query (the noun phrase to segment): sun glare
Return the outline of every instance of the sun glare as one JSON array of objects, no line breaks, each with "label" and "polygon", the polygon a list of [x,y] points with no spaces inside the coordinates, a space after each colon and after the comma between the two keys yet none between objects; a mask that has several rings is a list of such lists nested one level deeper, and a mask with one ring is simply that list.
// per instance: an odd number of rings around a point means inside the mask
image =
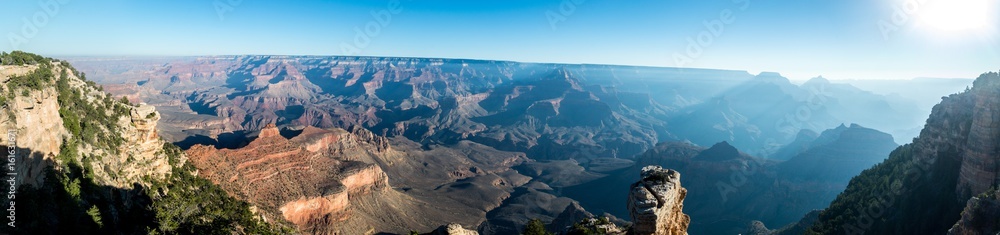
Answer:
[{"label": "sun glare", "polygon": [[927,25],[936,29],[952,31],[980,29],[988,25],[989,19],[989,15],[991,5],[989,0],[950,0],[946,1],[935,1],[920,8],[920,19]]}]

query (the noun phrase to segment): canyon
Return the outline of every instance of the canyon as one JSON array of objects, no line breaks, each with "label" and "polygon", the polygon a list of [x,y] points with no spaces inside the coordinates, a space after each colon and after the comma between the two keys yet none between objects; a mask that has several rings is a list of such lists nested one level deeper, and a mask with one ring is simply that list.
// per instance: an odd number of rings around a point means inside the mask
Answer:
[{"label": "canyon", "polygon": [[[71,60],[116,96],[155,105],[162,115],[160,134],[204,162],[197,168],[224,175],[208,177],[241,198],[255,203],[255,199],[238,186],[246,183],[226,182],[235,175],[291,176],[289,170],[315,165],[315,160],[276,161],[305,154],[376,168],[385,174],[386,185],[366,182],[361,198],[447,207],[468,216],[435,216],[436,222],[395,221],[388,224],[375,222],[377,210],[365,211],[364,200],[340,200],[340,194],[319,191],[320,187],[264,200],[262,208],[270,219],[283,218],[284,210],[322,204],[317,211],[296,210],[295,223],[313,229],[309,218],[330,214],[328,221],[399,233],[434,230],[447,223],[477,230],[481,234],[517,234],[530,219],[541,219],[551,231],[559,231],[587,217],[606,216],[615,222],[630,216],[618,201],[624,200],[642,165],[662,165],[690,175],[683,180],[693,194],[686,208],[693,233],[739,232],[754,219],[769,224],[790,224],[815,209],[823,208],[845,187],[850,177],[882,160],[896,145],[894,135],[907,142],[906,130],[917,128],[919,108],[903,98],[876,94],[818,77],[798,85],[776,73],[751,74],[741,71],[597,65],[544,64],[477,60],[376,57],[298,56],[217,56],[207,57],[152,58],[143,60],[78,58]],[[292,141],[302,134],[346,131],[377,141],[368,145],[385,153],[330,153],[320,145]],[[217,164],[208,160],[241,152],[261,151],[256,145],[273,141],[289,142],[263,151],[276,157],[259,162],[264,168],[247,167],[236,162]],[[296,175],[332,185],[353,171]],[[416,213],[418,206],[397,203],[395,213]],[[591,196],[593,188],[613,188],[607,195]],[[731,182],[733,174],[748,178],[745,182]],[[806,118],[796,117],[803,109],[810,113]],[[892,129],[892,136],[874,129]],[[273,181],[262,188],[286,184]],[[823,175],[809,176],[810,171],[822,171]],[[727,217],[722,211],[741,211]],[[876,110],[887,115],[868,115]]]},{"label": "canyon", "polygon": [[[818,78],[796,86],[774,72],[753,76],[732,71],[670,71],[636,67],[634,74],[614,66],[522,64],[517,62],[398,58],[240,56],[175,59],[124,63],[118,74],[89,69],[105,85],[99,86],[66,62],[44,59],[44,63],[2,67],[6,113],[0,124],[15,131],[20,152],[29,152],[14,171],[23,175],[24,194],[55,202],[48,206],[68,207],[93,218],[79,229],[97,231],[173,231],[227,210],[229,226],[196,228],[265,233],[350,234],[429,232],[439,234],[511,234],[521,232],[530,221],[540,221],[546,230],[561,232],[601,231],[611,234],[684,234],[719,233],[784,234],[822,230],[846,200],[855,200],[859,182],[915,152],[919,157],[909,159],[935,176],[901,184],[912,188],[951,187],[951,192],[907,195],[898,204],[958,197],[941,209],[951,216],[935,223],[922,222],[923,228],[958,233],[993,230],[981,221],[994,212],[993,194],[986,192],[997,178],[989,143],[997,134],[990,122],[996,107],[995,73],[984,74],[968,91],[947,97],[933,111],[919,139],[899,147],[893,135],[857,124],[832,124],[847,118],[869,123],[871,117],[838,115],[872,109],[914,112],[900,101]],[[674,93],[671,98],[623,86],[649,76],[683,76],[679,74],[742,80],[713,94]],[[790,130],[783,126],[761,128],[784,113],[815,106],[815,117]],[[173,209],[191,198],[216,202],[196,205],[198,216],[178,216]],[[66,215],[49,208],[25,216],[60,224]],[[703,81],[677,79],[646,87],[698,87]],[[80,197],[81,204],[65,205],[58,197]],[[107,82],[135,80],[136,75],[147,79],[132,84]],[[42,227],[30,230],[67,229],[75,226]],[[820,90],[829,97],[817,97],[808,90]],[[875,224],[871,231],[892,229]],[[765,225],[788,225],[773,231]],[[849,105],[868,102],[868,108]],[[216,204],[228,209],[207,209]]]}]

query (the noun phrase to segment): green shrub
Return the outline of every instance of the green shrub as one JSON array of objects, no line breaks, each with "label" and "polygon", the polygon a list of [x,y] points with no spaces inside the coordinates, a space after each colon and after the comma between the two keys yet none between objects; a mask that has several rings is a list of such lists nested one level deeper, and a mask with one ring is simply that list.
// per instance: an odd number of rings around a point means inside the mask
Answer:
[{"label": "green shrub", "polygon": [[15,50],[10,53],[0,52],[0,65],[25,65],[46,64],[51,63],[52,59],[48,58],[35,54]]},{"label": "green shrub", "polygon": [[527,224],[522,234],[525,235],[551,235],[554,234],[546,230],[545,225],[541,220],[537,219],[531,219]]},{"label": "green shrub", "polygon": [[22,94],[29,90],[40,90],[52,81],[53,77],[51,65],[44,64],[37,69],[27,74],[19,76],[12,76],[8,81],[7,85],[10,92],[16,91],[20,89],[27,89],[21,91]]},{"label": "green shrub", "polygon": [[[154,230],[159,233],[168,234],[230,234],[234,233],[247,234],[279,234],[287,232],[256,219],[249,209],[250,205],[230,196],[220,187],[205,179],[192,175],[190,165],[185,165],[189,169],[179,168],[174,168],[174,176],[169,181],[156,184],[164,189],[157,188],[147,191],[154,200],[152,207],[156,214],[157,226]],[[165,151],[170,155],[175,155],[173,147],[164,147]],[[166,195],[161,195],[159,191],[168,191]],[[173,158],[178,156],[167,156]]]}]

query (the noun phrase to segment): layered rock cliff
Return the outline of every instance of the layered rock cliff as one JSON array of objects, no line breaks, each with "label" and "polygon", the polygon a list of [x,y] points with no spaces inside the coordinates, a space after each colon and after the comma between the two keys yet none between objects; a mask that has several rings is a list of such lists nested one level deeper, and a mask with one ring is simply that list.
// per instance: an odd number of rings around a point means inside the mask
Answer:
[{"label": "layered rock cliff", "polygon": [[996,185],[1000,170],[997,157],[1000,153],[1000,79],[986,77],[978,79],[974,82],[974,89],[971,95],[974,102],[968,136],[965,142],[957,188],[959,196],[965,198],[981,193]]},{"label": "layered rock cliff", "polygon": [[197,234],[276,234],[280,228],[260,223],[245,203],[228,196],[216,186],[193,175],[179,149],[161,140],[156,130],[160,114],[153,107],[142,104],[135,105],[126,100],[119,100],[106,93],[68,63],[16,50],[10,54],[0,52],[4,64],[10,64],[9,57],[17,57],[15,65],[0,66],[0,128],[5,130],[5,139],[0,146],[7,154],[5,167],[0,169],[3,175],[13,178],[1,193],[10,216],[0,230],[2,234],[162,234],[192,233]]},{"label": "layered rock cliff", "polygon": [[211,146],[197,145],[186,151],[203,176],[219,184],[228,191],[260,207],[270,219],[284,219],[297,225],[301,231],[329,234],[338,233],[334,224],[351,218],[351,200],[366,194],[384,190],[389,187],[387,176],[377,165],[360,161],[371,158],[363,154],[393,154],[389,148],[380,144],[374,136],[359,135],[340,129],[325,130],[307,127],[296,137],[287,140],[273,124],[261,130],[257,138],[242,149],[216,149]]},{"label": "layered rock cliff", "polygon": [[[31,153],[23,153],[27,164],[18,164],[16,171],[25,177],[18,179],[27,184],[40,186],[44,181],[42,172],[49,164],[45,161],[61,161],[70,160],[90,165],[96,183],[118,187],[131,187],[134,182],[149,186],[153,180],[161,180],[169,175],[172,167],[161,149],[164,143],[157,134],[156,126],[160,116],[153,107],[143,104],[135,105],[113,101],[111,96],[86,83],[68,65],[54,63],[50,66],[4,66],[0,71],[0,79],[6,86],[4,92],[11,100],[6,103],[8,115],[0,115],[0,128],[10,131],[18,147],[30,147]],[[80,106],[92,106],[106,109],[95,109],[104,114],[86,118],[96,119],[83,122],[75,118],[73,123],[65,123],[63,118],[73,112],[68,108],[59,105],[68,103]],[[17,82],[11,79],[37,79],[44,80],[43,73],[53,77],[38,86],[12,90]],[[55,159],[63,147],[77,149],[80,154],[70,159]],[[77,146],[63,146],[64,140],[74,137],[93,137],[86,141],[69,143]],[[67,126],[78,128],[91,124],[88,132],[67,130]],[[56,73],[60,76],[60,81],[55,80]],[[183,158],[176,164],[183,165]]]},{"label": "layered rock cliff", "polygon": [[628,208],[633,222],[632,233],[642,235],[650,234],[661,235],[668,235],[687,234],[687,229],[690,222],[689,216],[683,213],[683,202],[687,192],[680,184],[680,174],[676,171],[656,166],[649,166],[642,168],[640,181],[632,184],[628,199]]},{"label": "layered rock cliff", "polygon": [[[941,103],[935,106],[918,138],[911,144],[901,146],[891,153],[888,159],[855,177],[844,192],[821,214],[818,221],[812,226],[811,231],[818,233],[912,234],[941,234],[954,227],[953,231],[987,231],[989,223],[977,223],[974,214],[990,210],[988,205],[990,200],[972,197],[982,193],[997,185],[997,176],[1000,171],[997,167],[997,149],[1000,132],[996,120],[1000,115],[1000,74],[991,72],[983,74],[974,82],[974,86],[964,92],[941,98]],[[980,208],[975,205],[987,205]]]}]

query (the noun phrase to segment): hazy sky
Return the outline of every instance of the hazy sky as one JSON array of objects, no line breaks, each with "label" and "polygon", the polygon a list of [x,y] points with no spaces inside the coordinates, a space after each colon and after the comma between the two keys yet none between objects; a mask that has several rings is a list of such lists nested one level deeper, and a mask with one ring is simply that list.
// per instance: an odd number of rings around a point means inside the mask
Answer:
[{"label": "hazy sky", "polygon": [[[103,1],[45,0],[37,1],[4,1],[0,13],[0,31],[6,40],[0,41],[0,51],[18,49],[50,56],[75,55],[205,55],[238,54],[339,55],[354,53],[360,55],[491,59],[536,62],[586,63],[715,68],[779,72],[793,79],[805,79],[819,75],[834,79],[902,79],[916,77],[974,77],[983,72],[1000,70],[1000,19],[994,16],[1000,9],[996,0],[911,0],[908,12],[905,0],[790,0],[786,1],[730,0],[715,1],[643,0],[618,1],[606,0],[488,0],[462,1],[400,0],[395,7],[390,0],[354,1],[278,1],[244,0]],[[53,4],[47,8],[38,2]]]}]

